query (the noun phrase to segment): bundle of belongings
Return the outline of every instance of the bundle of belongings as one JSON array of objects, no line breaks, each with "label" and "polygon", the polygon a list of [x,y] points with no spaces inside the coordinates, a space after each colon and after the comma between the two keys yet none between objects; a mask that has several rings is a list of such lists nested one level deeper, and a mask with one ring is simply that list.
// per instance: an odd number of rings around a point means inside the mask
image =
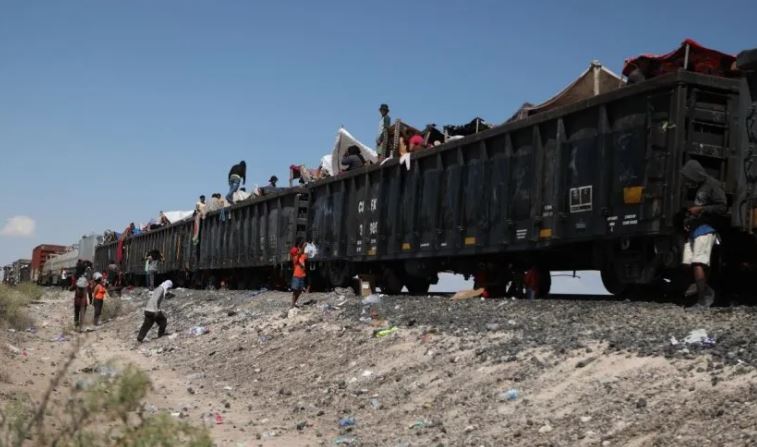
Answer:
[{"label": "bundle of belongings", "polygon": [[646,54],[626,59],[622,74],[627,76],[629,84],[639,82],[682,70],[723,77],[734,77],[739,75],[734,64],[737,57],[714,50],[706,48],[691,39],[685,39],[678,48],[666,54],[660,55]]},{"label": "bundle of belongings", "polygon": [[541,104],[536,105],[526,102],[506,121],[508,123],[523,119],[533,115],[578,102],[585,99],[620,88],[626,84],[622,78],[603,66],[597,61],[593,61],[588,68],[564,89],[554,96]]},{"label": "bundle of belongings", "polygon": [[447,137],[456,137],[460,138],[478,133],[479,132],[492,128],[493,126],[480,117],[476,117],[467,124],[459,125],[445,125],[443,128]]}]

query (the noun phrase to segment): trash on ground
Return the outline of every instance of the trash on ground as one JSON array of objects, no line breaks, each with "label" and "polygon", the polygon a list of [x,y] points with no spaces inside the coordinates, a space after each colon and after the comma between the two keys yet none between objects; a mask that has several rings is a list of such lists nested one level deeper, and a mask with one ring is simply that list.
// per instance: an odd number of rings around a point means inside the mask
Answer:
[{"label": "trash on ground", "polygon": [[695,329],[690,332],[683,340],[684,343],[689,344],[696,344],[704,346],[711,346],[715,345],[715,338],[709,337],[705,329]]},{"label": "trash on ground", "polygon": [[249,296],[251,298],[259,295],[264,293],[268,291],[268,289],[264,288],[260,288],[262,289],[252,291]]},{"label": "trash on ground", "polygon": [[364,305],[375,304],[380,304],[381,302],[381,298],[379,294],[373,294],[368,295],[360,302]]},{"label": "trash on ground", "polygon": [[512,388],[498,394],[498,400],[501,401],[514,401],[518,399],[519,395],[519,391],[514,388]]},{"label": "trash on ground", "polygon": [[369,377],[373,375],[373,372],[370,370],[364,370],[362,374],[363,377]]},{"label": "trash on ground", "polygon": [[374,337],[378,338],[387,336],[397,332],[398,328],[395,326],[391,326],[391,327],[383,329],[379,329],[374,331]]},{"label": "trash on ground", "polygon": [[196,326],[191,328],[189,332],[191,336],[192,335],[197,336],[206,334],[210,332],[208,327],[203,326]]},{"label": "trash on ground", "polygon": [[7,347],[11,353],[15,354],[19,354],[21,353],[21,349],[17,347],[10,344],[7,344]]},{"label": "trash on ground", "polygon": [[216,413],[215,416],[215,423],[216,425],[220,425],[223,424],[223,418],[220,414]]},{"label": "trash on ground", "polygon": [[485,289],[480,287],[479,289],[459,291],[452,296],[452,301],[457,301],[469,299],[479,297],[484,293]]},{"label": "trash on ground", "polygon": [[340,436],[336,438],[335,437],[334,444],[337,445],[356,445],[356,439],[353,437],[344,436]]},{"label": "trash on ground", "polygon": [[351,427],[355,425],[356,421],[354,417],[350,416],[346,417],[339,420],[339,426],[344,428],[345,427]]},{"label": "trash on ground", "polygon": [[431,426],[434,425],[425,419],[418,419],[412,424],[407,428],[412,429],[417,429],[426,428]]},{"label": "trash on ground", "polygon": [[66,339],[65,334],[62,333],[57,336],[52,338],[51,341],[54,342],[62,342],[67,341],[67,337]]}]

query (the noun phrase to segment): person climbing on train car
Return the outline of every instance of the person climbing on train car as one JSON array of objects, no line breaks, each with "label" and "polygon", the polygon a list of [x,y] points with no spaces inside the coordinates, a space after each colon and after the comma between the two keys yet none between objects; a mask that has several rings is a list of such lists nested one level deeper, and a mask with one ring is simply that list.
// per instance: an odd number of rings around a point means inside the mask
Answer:
[{"label": "person climbing on train car", "polygon": [[389,131],[391,123],[391,119],[389,115],[389,108],[387,104],[380,104],[379,110],[381,117],[379,122],[378,133],[376,140],[377,153],[379,162],[390,156],[389,152],[390,148],[389,141]]},{"label": "person climbing on train car", "polygon": [[159,328],[158,333],[158,337],[162,337],[166,335],[167,319],[161,309],[161,305],[164,298],[170,297],[168,290],[172,288],[173,284],[171,280],[167,280],[162,283],[151,293],[144,310],[144,319],[136,340],[141,343],[154,324],[157,323]]},{"label": "person climbing on train car", "polygon": [[297,301],[302,292],[306,287],[306,282],[307,272],[306,268],[307,256],[304,249],[305,244],[302,239],[298,239],[296,247],[296,254],[293,254],[293,250],[290,251],[290,255],[293,260],[293,275],[291,285],[292,291],[293,293],[291,306],[292,308],[299,307]]},{"label": "person climbing on train car", "polygon": [[94,284],[95,284],[93,293],[94,317],[94,325],[99,327],[99,319],[101,315],[102,311],[103,305],[107,291],[103,283],[103,278],[101,273],[97,272],[94,275]]},{"label": "person climbing on train car", "polygon": [[353,145],[348,147],[347,151],[341,161],[342,169],[345,171],[350,171],[361,167],[365,165],[365,160],[360,151],[359,146]]},{"label": "person climbing on train car", "polygon": [[691,266],[694,282],[686,292],[687,296],[698,295],[697,306],[707,308],[713,304],[715,296],[714,292],[707,283],[707,270],[710,266],[712,248],[718,241],[717,227],[720,220],[727,213],[727,202],[725,193],[719,181],[709,175],[697,160],[688,160],[681,170],[681,176],[689,189],[696,189],[693,206],[688,207],[686,216],[684,220],[684,228],[688,233],[688,240],[684,243],[682,261],[684,265]]},{"label": "person climbing on train car", "polygon": [[233,165],[228,174],[229,191],[226,197],[226,201],[233,205],[234,201],[233,194],[238,190],[240,186],[246,183],[246,164],[243,159],[240,163]]},{"label": "person climbing on train car", "polygon": [[413,131],[409,131],[408,144],[408,152],[416,152],[421,150],[425,148],[425,142],[423,137],[420,133]]}]

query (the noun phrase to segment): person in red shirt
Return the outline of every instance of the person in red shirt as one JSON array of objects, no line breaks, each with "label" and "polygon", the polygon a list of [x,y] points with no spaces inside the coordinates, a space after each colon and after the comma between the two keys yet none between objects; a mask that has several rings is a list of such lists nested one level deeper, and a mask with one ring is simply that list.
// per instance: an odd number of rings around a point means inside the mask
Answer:
[{"label": "person in red shirt", "polygon": [[539,271],[534,265],[525,273],[524,284],[526,287],[527,297],[530,301],[534,299],[540,295],[540,278]]},{"label": "person in red shirt", "polygon": [[[293,293],[291,307],[299,307],[297,301],[303,290],[306,286],[306,280],[307,272],[306,268],[307,256],[304,250],[304,241],[298,240],[296,245],[290,252],[290,256],[292,257],[293,265],[293,275],[291,284],[291,288]],[[293,255],[294,249],[297,249],[296,254]]]},{"label": "person in red shirt", "polygon": [[408,141],[408,152],[415,152],[425,148],[425,142],[423,136],[418,133],[413,133],[410,137]]}]

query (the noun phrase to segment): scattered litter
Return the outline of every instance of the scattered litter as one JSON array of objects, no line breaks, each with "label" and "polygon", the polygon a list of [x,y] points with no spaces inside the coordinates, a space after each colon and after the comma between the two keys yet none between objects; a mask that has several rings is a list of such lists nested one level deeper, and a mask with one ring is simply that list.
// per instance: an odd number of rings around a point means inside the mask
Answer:
[{"label": "scattered litter", "polygon": [[35,326],[31,326],[26,329],[26,332],[34,334],[36,331],[37,330]]},{"label": "scattered litter", "polygon": [[340,436],[336,438],[335,437],[334,444],[337,445],[356,445],[356,439],[353,437],[344,436]]},{"label": "scattered litter", "polygon": [[168,339],[173,340],[177,338],[178,337],[178,333],[173,333],[168,336]]},{"label": "scattered litter", "polygon": [[689,344],[696,344],[704,346],[711,346],[715,345],[715,338],[709,337],[705,329],[695,329],[690,332],[683,340],[684,343]]},{"label": "scattered litter", "polygon": [[374,337],[378,338],[387,336],[397,332],[398,328],[395,326],[391,326],[391,327],[383,329],[379,329],[374,331]]},{"label": "scattered litter", "polygon": [[480,287],[479,289],[459,291],[452,296],[452,301],[457,301],[469,299],[479,297],[484,293],[485,289]]},{"label": "scattered litter", "polygon": [[679,341],[675,338],[677,337],[672,336],[670,340],[671,345],[675,346],[679,344]]},{"label": "scattered litter", "polygon": [[379,400],[374,398],[372,399],[370,399],[369,403],[373,409],[377,410],[381,409],[381,405],[382,406]]},{"label": "scattered litter", "polygon": [[223,389],[227,391],[230,391],[234,389],[230,386],[224,386]]},{"label": "scattered litter", "polygon": [[500,325],[497,323],[490,323],[486,324],[486,329],[489,331],[496,331],[499,329]]},{"label": "scattered litter", "polygon": [[171,416],[178,418],[181,416],[181,412],[173,412],[172,411]]},{"label": "scattered litter", "polygon": [[378,294],[373,294],[368,295],[360,302],[364,305],[376,304],[380,304],[381,302],[381,296]]},{"label": "scattered litter", "polygon": [[189,331],[190,335],[199,336],[199,335],[203,335],[209,333],[209,328],[208,328],[204,326],[194,326],[196,327],[192,327]]},{"label": "scattered litter", "polygon": [[515,388],[511,388],[506,391],[499,393],[498,398],[499,401],[514,401],[518,399],[519,395],[519,391]]},{"label": "scattered litter", "polygon": [[20,354],[22,350],[17,347],[10,344],[7,344],[7,348],[9,349],[11,353],[16,354]]},{"label": "scattered litter", "polygon": [[215,416],[215,423],[216,425],[220,425],[223,424],[223,417],[218,413],[216,413]]},{"label": "scattered litter", "polygon": [[372,376],[373,372],[369,370],[364,370],[362,374],[363,377],[368,377]]},{"label": "scattered litter", "polygon": [[65,334],[62,333],[57,336],[52,338],[51,341],[54,342],[62,342],[67,341],[67,337],[66,339]]},{"label": "scattered litter", "polygon": [[412,429],[419,429],[426,428],[431,426],[430,422],[424,419],[418,419],[412,424],[407,428]]},{"label": "scattered litter", "polygon": [[538,432],[541,433],[548,433],[552,431],[554,429],[549,425],[547,424],[539,428]]},{"label": "scattered litter", "polygon": [[264,293],[268,291],[268,289],[264,288],[260,288],[262,289],[256,290],[251,292],[249,296],[251,298],[259,295]]},{"label": "scattered litter", "polygon": [[356,421],[354,417],[350,416],[346,417],[339,420],[339,426],[343,428],[347,427],[351,427],[355,425]]}]

